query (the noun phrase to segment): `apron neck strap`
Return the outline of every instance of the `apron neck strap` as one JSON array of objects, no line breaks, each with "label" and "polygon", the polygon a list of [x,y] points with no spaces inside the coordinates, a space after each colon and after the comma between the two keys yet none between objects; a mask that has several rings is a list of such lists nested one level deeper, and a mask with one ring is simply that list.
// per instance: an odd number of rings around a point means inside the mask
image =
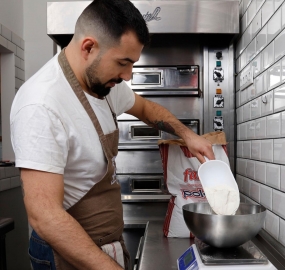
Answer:
[{"label": "apron neck strap", "polygon": [[65,55],[65,49],[63,49],[60,53],[58,57],[58,61],[66,78],[69,83],[75,94],[78,98],[82,105],[85,109],[91,120],[99,136],[102,145],[104,138],[104,134],[100,124],[97,117],[88,100],[84,93],[84,92],[77,79]]}]

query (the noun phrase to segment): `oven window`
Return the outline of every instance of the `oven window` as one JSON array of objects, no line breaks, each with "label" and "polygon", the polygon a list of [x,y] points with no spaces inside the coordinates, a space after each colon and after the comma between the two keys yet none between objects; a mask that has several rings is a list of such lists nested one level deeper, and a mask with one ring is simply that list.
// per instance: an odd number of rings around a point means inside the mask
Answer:
[{"label": "oven window", "polygon": [[139,125],[135,126],[131,126],[131,139],[161,139],[161,131],[145,125]]},{"label": "oven window", "polygon": [[138,84],[145,85],[160,85],[161,83],[161,73],[157,72],[158,73],[148,73],[142,72],[144,73],[133,73],[132,76],[132,85],[140,85]]},{"label": "oven window", "polygon": [[147,180],[139,179],[133,179],[133,190],[131,191],[135,192],[146,191],[146,190],[151,191],[161,191],[160,188],[161,188],[160,179],[145,179]]}]

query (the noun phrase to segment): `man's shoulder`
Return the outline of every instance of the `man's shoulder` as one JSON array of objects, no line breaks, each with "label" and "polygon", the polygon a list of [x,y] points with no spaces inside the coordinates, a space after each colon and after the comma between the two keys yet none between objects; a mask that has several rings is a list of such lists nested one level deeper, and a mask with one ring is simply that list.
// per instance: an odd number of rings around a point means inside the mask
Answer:
[{"label": "man's shoulder", "polygon": [[48,101],[48,96],[55,96],[59,95],[59,89],[68,88],[68,84],[65,83],[65,78],[59,65],[56,57],[54,57],[49,61],[37,72],[22,85],[17,93],[15,100],[20,103],[44,103]]},{"label": "man's shoulder", "polygon": [[12,106],[11,115],[15,114],[25,107],[35,107],[32,105],[42,106],[55,112],[63,108],[67,98],[66,96],[70,94],[70,86],[66,81],[61,69],[58,63],[57,58],[54,57],[48,62],[36,73],[29,79],[24,83],[18,91],[14,99]]}]

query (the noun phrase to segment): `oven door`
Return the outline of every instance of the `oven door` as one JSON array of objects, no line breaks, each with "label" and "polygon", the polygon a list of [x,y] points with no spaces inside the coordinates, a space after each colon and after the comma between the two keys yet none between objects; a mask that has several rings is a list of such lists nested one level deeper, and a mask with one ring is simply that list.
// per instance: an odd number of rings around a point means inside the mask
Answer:
[{"label": "oven door", "polygon": [[[143,122],[134,120],[132,121],[118,121],[119,131],[119,150],[126,149],[158,149],[157,141],[163,139],[161,140],[175,139],[179,139],[179,137],[160,130],[158,130],[149,126]],[[198,134],[200,133],[200,124],[198,119],[179,119],[183,124],[193,131]]]},{"label": "oven door", "polygon": [[200,96],[199,75],[199,65],[187,65],[185,66],[179,66],[157,67],[134,67],[132,73],[132,78],[127,83],[134,91],[141,95],[156,96],[164,95],[169,96],[177,95],[188,96]]}]

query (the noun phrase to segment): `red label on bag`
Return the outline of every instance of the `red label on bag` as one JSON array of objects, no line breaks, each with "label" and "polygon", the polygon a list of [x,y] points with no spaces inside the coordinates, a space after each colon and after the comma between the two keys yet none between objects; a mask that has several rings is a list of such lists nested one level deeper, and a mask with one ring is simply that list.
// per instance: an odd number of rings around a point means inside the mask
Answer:
[{"label": "red label on bag", "polygon": [[184,182],[186,183],[189,181],[187,180],[192,181],[199,181],[199,179],[197,171],[192,170],[191,168],[187,168],[184,172],[183,174],[184,176]]}]

